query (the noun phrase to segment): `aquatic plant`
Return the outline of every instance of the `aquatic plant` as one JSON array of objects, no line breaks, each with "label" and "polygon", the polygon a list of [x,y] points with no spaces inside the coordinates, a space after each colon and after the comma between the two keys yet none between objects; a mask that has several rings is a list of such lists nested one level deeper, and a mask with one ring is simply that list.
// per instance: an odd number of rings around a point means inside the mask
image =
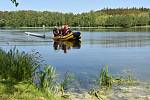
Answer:
[{"label": "aquatic plant", "polygon": [[56,71],[53,66],[47,65],[44,67],[44,70],[37,72],[37,73],[39,80],[39,84],[38,89],[46,92],[54,92],[54,93],[58,91],[57,87],[56,89],[57,85],[57,82],[55,81],[56,77],[57,76]]},{"label": "aquatic plant", "polygon": [[106,66],[102,68],[100,72],[100,74],[98,80],[98,81],[100,88],[103,87],[111,87],[113,82],[113,79],[111,74],[109,74],[108,70],[108,66]]},{"label": "aquatic plant", "polygon": [[67,88],[74,78],[72,77],[74,76],[69,73],[67,71],[64,76],[64,78],[62,82],[61,80],[60,86],[60,90],[62,94],[63,96],[64,94],[64,93],[67,89]]},{"label": "aquatic plant", "polygon": [[12,48],[14,49],[11,49],[7,52],[1,49],[0,50],[0,75],[2,79],[9,80],[13,80],[17,82],[28,80],[28,81],[33,79],[33,74],[34,74],[36,69],[40,66],[40,54],[39,56],[38,52],[25,53],[26,52],[18,52],[20,51],[16,49],[16,47]]},{"label": "aquatic plant", "polygon": [[43,70],[42,70],[38,72],[37,73],[39,80],[39,82],[38,89],[47,93],[47,95],[50,93],[58,93],[60,92],[63,98],[64,96],[66,99],[66,96],[69,97],[66,95],[64,95],[64,93],[67,89],[73,78],[73,77],[70,73],[66,72],[64,76],[64,78],[61,82],[57,82],[56,79],[56,78],[58,75],[57,76],[56,71],[54,67],[50,65],[46,65]]},{"label": "aquatic plant", "polygon": [[100,100],[106,100],[107,98],[105,95],[107,90],[111,88],[113,84],[113,79],[112,75],[108,72],[108,65],[107,65],[101,69],[98,79],[98,84],[99,88],[97,89],[91,89],[89,92],[89,94],[95,97]]},{"label": "aquatic plant", "polygon": [[[137,80],[135,80],[135,79],[131,73],[132,72],[128,71],[127,72],[126,74],[122,76],[123,75],[113,76],[108,72],[108,66],[106,66],[102,68],[100,72],[100,74],[98,78],[98,84],[99,88],[95,88],[91,89],[88,93],[93,96],[93,97],[98,99],[101,100],[106,100],[108,99],[106,95],[110,92],[114,90],[111,88],[116,87],[117,87],[121,85],[123,86],[127,85],[127,86],[131,85],[135,85],[139,84]],[[149,86],[147,87],[148,89],[149,91]]]},{"label": "aquatic plant", "polygon": [[138,80],[136,79],[131,71],[127,70],[125,70],[125,72],[117,76],[114,76],[114,77],[113,81],[114,79],[113,83],[119,85],[134,85],[139,84]]},{"label": "aquatic plant", "polygon": [[150,93],[150,84],[149,85],[148,83],[147,88]]}]

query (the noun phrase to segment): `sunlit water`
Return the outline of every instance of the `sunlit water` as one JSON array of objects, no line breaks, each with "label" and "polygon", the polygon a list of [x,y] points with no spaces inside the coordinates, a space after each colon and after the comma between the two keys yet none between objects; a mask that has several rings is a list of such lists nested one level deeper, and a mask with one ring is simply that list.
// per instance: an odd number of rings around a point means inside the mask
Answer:
[{"label": "sunlit water", "polygon": [[[69,72],[74,74],[81,88],[89,88],[89,84],[91,84],[96,78],[99,74],[100,70],[103,66],[107,65],[109,66],[109,70],[113,75],[122,74],[120,75],[127,73],[127,72],[132,74],[137,78],[141,80],[148,81],[150,81],[150,77],[149,79],[150,73],[150,32],[94,32],[86,31],[82,32],[82,37],[81,41],[75,42],[71,42],[59,43],[55,42],[51,39],[52,35],[52,32],[41,30],[0,30],[0,45],[4,50],[8,50],[13,47],[16,46],[19,50],[24,51],[30,52],[30,51],[34,50],[40,53],[42,56],[45,64],[49,64],[55,67],[60,76],[64,75],[65,72]],[[23,33],[26,31],[33,31],[36,33],[42,34],[46,34],[46,39],[36,37],[32,36],[27,36],[27,35]]]}]

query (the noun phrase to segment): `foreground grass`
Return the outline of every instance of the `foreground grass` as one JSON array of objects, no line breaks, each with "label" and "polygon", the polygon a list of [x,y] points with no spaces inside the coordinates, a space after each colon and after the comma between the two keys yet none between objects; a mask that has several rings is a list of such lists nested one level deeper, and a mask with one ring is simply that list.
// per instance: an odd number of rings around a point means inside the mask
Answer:
[{"label": "foreground grass", "polygon": [[34,85],[24,82],[22,82],[16,83],[14,86],[14,83],[9,81],[0,81],[0,100],[64,100],[60,97],[55,95],[56,94],[51,93],[47,94],[43,93],[37,89]]},{"label": "foreground grass", "polygon": [[63,94],[64,93],[67,81],[64,81],[61,88],[62,95],[59,95],[60,89],[60,84],[55,81],[56,79],[56,75],[55,70],[52,66],[46,65],[43,70],[39,70],[42,61],[38,52],[34,52],[28,53],[22,51],[22,52],[15,48],[11,49],[8,52],[1,49],[0,50],[0,94],[0,100],[42,100],[62,100],[62,98],[60,98]]}]

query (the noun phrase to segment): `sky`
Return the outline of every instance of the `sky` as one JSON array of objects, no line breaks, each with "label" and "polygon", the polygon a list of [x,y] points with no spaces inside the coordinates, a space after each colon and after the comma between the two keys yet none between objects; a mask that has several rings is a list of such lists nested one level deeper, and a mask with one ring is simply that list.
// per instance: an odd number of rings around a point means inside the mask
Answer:
[{"label": "sky", "polygon": [[141,7],[150,8],[150,0],[18,0],[19,4],[20,3],[18,7],[16,7],[12,4],[11,0],[1,0],[0,3],[0,11],[9,11],[24,10],[28,10],[45,11],[59,12],[68,13],[77,13],[88,12],[92,10],[94,11],[102,9],[107,7],[110,8],[118,8],[135,7]]}]

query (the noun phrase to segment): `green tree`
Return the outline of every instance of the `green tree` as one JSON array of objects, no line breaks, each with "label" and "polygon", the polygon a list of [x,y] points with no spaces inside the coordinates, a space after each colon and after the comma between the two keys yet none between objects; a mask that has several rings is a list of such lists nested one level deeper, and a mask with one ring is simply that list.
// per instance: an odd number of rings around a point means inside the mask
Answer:
[{"label": "green tree", "polygon": [[64,24],[69,24],[67,25],[73,26],[94,27],[100,26],[113,27],[125,27],[138,26],[142,26],[149,25],[150,23],[150,9],[144,9],[146,8],[139,9],[135,8],[129,9],[130,8],[122,9],[118,8],[120,9],[109,9],[97,11],[92,11],[88,13],[77,14],[69,13],[62,13],[54,12],[42,11],[44,12],[38,11],[30,11],[32,10],[26,11],[0,11],[1,28],[2,27],[41,27],[44,25],[47,27],[52,26],[56,26],[54,25],[60,26]]},{"label": "green tree", "polygon": [[4,27],[5,25],[5,20],[4,19],[0,19],[0,27]]}]

